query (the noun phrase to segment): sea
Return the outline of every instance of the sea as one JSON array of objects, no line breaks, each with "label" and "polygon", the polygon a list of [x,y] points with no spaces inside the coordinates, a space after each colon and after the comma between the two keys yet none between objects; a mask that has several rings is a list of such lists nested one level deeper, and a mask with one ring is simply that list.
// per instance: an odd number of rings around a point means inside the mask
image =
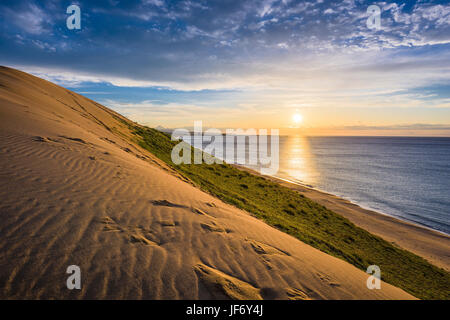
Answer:
[{"label": "sea", "polygon": [[[339,196],[363,207],[436,230],[450,235],[450,138],[444,137],[312,137],[292,135],[294,136],[279,136],[279,150],[278,171],[273,176]],[[245,139],[245,144],[246,158],[254,142],[250,139]],[[243,159],[239,159],[240,164],[257,170],[259,166],[251,165]],[[194,142],[184,138],[188,142]]]}]

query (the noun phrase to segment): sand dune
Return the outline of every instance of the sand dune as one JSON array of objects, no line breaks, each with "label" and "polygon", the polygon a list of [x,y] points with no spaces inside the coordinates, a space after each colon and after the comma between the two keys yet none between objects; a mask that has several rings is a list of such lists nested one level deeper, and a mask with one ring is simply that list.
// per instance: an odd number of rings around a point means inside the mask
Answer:
[{"label": "sand dune", "polygon": [[[317,250],[271,227],[242,211],[224,203],[201,191],[182,179],[153,156],[133,143],[124,117],[88,99],[48,82],[16,70],[2,67],[0,71],[0,174],[1,178],[0,197],[0,298],[57,299],[197,299],[413,299],[410,294],[383,282],[380,290],[369,290],[366,286],[367,274],[347,263]],[[66,285],[66,267],[77,264],[82,269],[82,290],[67,290]]]}]

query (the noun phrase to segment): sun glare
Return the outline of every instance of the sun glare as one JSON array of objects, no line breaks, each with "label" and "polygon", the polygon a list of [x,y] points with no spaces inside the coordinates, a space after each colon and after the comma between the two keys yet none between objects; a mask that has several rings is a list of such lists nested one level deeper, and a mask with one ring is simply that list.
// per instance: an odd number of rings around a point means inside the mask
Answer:
[{"label": "sun glare", "polygon": [[294,123],[298,124],[302,122],[303,118],[301,114],[296,113],[296,114],[293,115],[293,119],[292,117]]}]

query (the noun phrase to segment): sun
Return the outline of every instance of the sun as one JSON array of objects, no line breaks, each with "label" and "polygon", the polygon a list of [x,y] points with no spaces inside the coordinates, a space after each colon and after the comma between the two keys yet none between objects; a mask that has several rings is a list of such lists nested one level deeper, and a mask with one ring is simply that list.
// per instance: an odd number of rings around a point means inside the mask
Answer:
[{"label": "sun", "polygon": [[303,118],[303,116],[301,114],[297,113],[295,114],[294,114],[292,118],[294,123],[298,124],[302,122]]}]

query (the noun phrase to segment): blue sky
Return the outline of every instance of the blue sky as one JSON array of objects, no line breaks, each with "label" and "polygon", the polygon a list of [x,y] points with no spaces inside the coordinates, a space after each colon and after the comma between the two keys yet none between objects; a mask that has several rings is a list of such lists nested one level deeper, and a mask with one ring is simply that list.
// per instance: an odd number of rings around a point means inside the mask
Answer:
[{"label": "blue sky", "polygon": [[[203,120],[207,125],[218,127],[291,127],[292,114],[301,113],[304,119],[303,129],[367,127],[414,128],[419,124],[441,128],[450,127],[450,4],[446,1],[297,1],[293,0],[231,1],[175,1],[153,0],[129,1],[16,1],[0,2],[0,63],[27,71],[55,82],[98,101],[144,124],[170,127],[189,126],[195,120]],[[68,30],[66,26],[66,9],[72,3],[81,7],[81,30]],[[367,28],[367,7],[374,4],[381,8],[381,30]]]}]

